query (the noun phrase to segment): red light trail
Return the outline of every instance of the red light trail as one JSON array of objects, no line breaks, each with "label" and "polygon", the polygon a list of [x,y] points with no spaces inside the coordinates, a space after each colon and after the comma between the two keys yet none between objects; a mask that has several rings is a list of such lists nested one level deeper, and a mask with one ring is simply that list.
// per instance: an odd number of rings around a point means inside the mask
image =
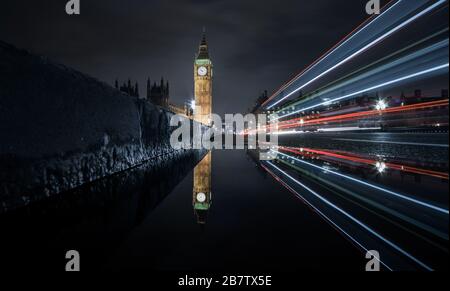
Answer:
[{"label": "red light trail", "polygon": [[[335,152],[322,150],[318,150],[307,148],[302,148],[302,151],[298,148],[282,147],[278,147],[282,151],[293,153],[299,155],[304,155],[306,151],[306,153],[312,153],[329,157],[332,157],[340,159],[354,162],[362,164],[372,165],[376,165],[378,161],[359,157],[349,154],[343,154]],[[429,170],[408,166],[401,165],[393,163],[385,163],[386,167],[390,169],[411,173],[425,175],[448,180],[450,178],[448,173]]]},{"label": "red light trail", "polygon": [[319,125],[325,123],[335,122],[346,121],[354,120],[360,118],[365,118],[370,116],[374,116],[394,113],[411,111],[431,108],[445,106],[449,106],[449,99],[445,99],[447,100],[442,100],[415,104],[397,107],[387,108],[383,110],[372,110],[353,113],[321,118],[306,120],[304,120],[308,118],[296,118],[281,122],[276,125],[278,129],[286,129],[295,128],[308,125]]}]

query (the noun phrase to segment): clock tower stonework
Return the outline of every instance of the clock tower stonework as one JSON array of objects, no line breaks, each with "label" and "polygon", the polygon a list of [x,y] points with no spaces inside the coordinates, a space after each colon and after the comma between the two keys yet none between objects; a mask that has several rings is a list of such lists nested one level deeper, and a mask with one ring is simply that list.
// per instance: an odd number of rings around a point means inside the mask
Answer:
[{"label": "clock tower stonework", "polygon": [[211,125],[212,103],[212,89],[213,67],[209,54],[208,46],[205,34],[203,34],[198,53],[195,60],[194,67],[194,83],[195,99],[194,120],[195,120],[206,125]]}]

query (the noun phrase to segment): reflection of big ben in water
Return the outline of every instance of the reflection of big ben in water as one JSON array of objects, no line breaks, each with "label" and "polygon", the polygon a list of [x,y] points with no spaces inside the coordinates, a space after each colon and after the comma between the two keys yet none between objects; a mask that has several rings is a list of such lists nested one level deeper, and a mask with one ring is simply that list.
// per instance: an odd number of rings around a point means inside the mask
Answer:
[{"label": "reflection of big ben in water", "polygon": [[198,223],[201,224],[206,224],[206,220],[208,211],[211,205],[212,198],[211,189],[211,157],[212,153],[210,151],[199,164],[195,167],[194,171],[193,202],[194,210],[196,214]]}]

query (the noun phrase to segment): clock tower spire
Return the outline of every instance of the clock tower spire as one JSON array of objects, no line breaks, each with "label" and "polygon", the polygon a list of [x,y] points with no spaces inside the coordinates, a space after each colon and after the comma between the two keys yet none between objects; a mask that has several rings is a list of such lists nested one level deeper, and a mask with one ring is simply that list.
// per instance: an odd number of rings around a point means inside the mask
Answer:
[{"label": "clock tower spire", "polygon": [[212,62],[210,58],[208,45],[205,31],[204,31],[199,47],[198,53],[197,53],[194,65],[194,81],[195,101],[194,120],[195,120],[206,125],[211,125],[212,103],[212,87],[213,67]]}]

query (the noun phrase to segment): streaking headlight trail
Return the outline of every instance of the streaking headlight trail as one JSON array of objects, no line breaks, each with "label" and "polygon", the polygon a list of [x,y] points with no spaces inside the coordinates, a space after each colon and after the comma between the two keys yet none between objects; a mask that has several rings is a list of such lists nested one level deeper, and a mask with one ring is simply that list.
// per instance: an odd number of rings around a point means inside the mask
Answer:
[{"label": "streaking headlight trail", "polygon": [[[372,26],[377,25],[375,29],[382,30],[391,26],[392,19],[388,18],[395,14],[395,19],[399,19],[398,15],[408,15],[418,9],[429,1],[410,1],[400,0],[372,21],[358,31],[340,45],[334,49],[323,58],[306,71],[299,76],[281,91],[269,98],[263,105],[265,105],[271,100],[281,96],[279,100],[267,107],[269,110],[306,87],[346,63],[365,52],[405,27],[425,15],[447,2],[446,0],[441,0],[424,9],[406,20],[390,29],[378,37],[366,44],[365,43],[366,39],[354,39],[362,32]],[[303,76],[305,80],[290,92],[285,95],[280,94],[297,81],[302,80]],[[329,63],[319,67],[328,58],[334,60]],[[312,72],[313,68],[319,69],[319,72]],[[385,18],[386,24],[380,22]],[[343,59],[334,64],[333,61]],[[342,51],[341,56],[336,53]],[[370,35],[377,35],[372,32]],[[311,74],[310,79],[307,77]]]}]

